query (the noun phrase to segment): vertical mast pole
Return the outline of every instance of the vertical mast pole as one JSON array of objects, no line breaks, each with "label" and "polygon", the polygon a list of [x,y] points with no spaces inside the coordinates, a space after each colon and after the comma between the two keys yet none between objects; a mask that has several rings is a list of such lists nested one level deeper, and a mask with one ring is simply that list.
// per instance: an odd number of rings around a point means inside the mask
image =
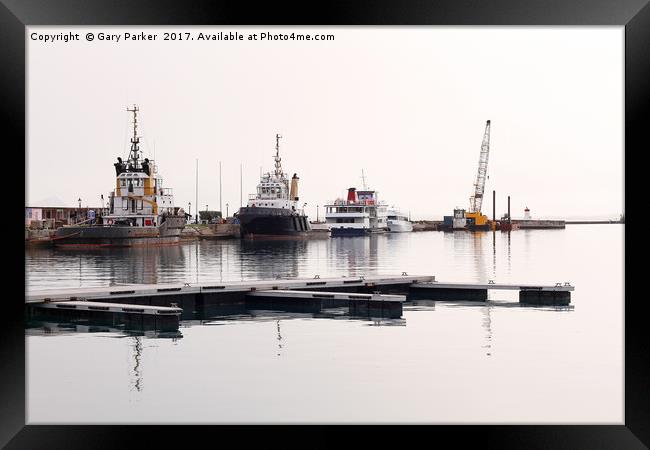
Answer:
[{"label": "vertical mast pole", "polygon": [[279,139],[283,137],[282,136],[278,134],[276,134],[276,145],[275,166],[275,173],[276,177],[282,177],[281,159],[279,155]]},{"label": "vertical mast pole", "polygon": [[132,110],[127,107],[127,111],[132,112],[134,117],[133,122],[133,136],[131,139],[131,143],[132,143],[130,152],[129,159],[132,163],[134,168],[136,168],[138,164],[138,160],[139,156],[138,154],[139,146],[138,148],[139,139],[137,135],[137,112],[139,111],[138,106],[134,104]]}]

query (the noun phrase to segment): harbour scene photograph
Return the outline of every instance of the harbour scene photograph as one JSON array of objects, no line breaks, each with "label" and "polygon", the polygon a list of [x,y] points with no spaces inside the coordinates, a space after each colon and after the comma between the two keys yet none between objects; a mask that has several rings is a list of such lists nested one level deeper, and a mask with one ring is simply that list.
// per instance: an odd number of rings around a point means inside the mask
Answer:
[{"label": "harbour scene photograph", "polygon": [[624,30],[620,27],[204,27],[30,26],[26,28],[25,367],[26,424],[622,424],[624,420]]}]

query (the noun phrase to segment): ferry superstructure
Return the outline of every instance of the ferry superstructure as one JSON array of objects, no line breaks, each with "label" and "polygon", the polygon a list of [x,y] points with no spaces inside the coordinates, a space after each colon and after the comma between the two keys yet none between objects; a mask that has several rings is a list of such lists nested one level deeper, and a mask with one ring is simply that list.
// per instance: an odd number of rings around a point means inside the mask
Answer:
[{"label": "ferry superstructure", "polygon": [[114,246],[124,247],[175,244],[180,243],[180,234],[186,223],[184,209],[174,206],[172,189],[163,187],[163,178],[158,172],[156,162],[147,158],[141,159],[139,144],[140,138],[137,133],[138,123],[137,118],[138,108],[135,104],[132,109],[126,109],[133,114],[133,133],[129,157],[125,163],[119,156],[114,164],[115,172],[115,190],[109,193],[108,213],[95,218],[86,223],[61,227],[57,230],[54,240],[55,247],[85,247],[89,246],[108,247]]},{"label": "ferry superstructure", "polygon": [[380,233],[388,231],[387,216],[387,206],[385,203],[378,201],[377,192],[373,190],[358,190],[352,187],[348,188],[347,200],[338,199],[329,204],[325,205],[326,211],[326,222],[330,230],[332,237],[339,236],[363,236],[375,233]]},{"label": "ferry superstructure", "polygon": [[273,173],[269,172],[262,175],[255,194],[251,194],[246,207],[240,208],[236,215],[240,223],[241,235],[246,238],[284,236],[302,236],[311,231],[310,222],[299,202],[298,191],[298,176],[294,173],[290,183],[282,168],[279,147],[279,140],[283,137],[276,133],[276,153],[274,157],[275,165]]}]

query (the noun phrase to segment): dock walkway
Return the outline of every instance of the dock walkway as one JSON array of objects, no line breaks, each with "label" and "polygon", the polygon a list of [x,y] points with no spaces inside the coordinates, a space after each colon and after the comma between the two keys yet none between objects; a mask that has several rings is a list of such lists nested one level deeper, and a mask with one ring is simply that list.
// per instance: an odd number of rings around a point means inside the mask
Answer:
[{"label": "dock walkway", "polygon": [[209,316],[210,311],[223,306],[242,305],[263,309],[274,308],[282,310],[318,311],[328,307],[348,307],[354,314],[377,311],[393,317],[401,317],[403,303],[408,300],[419,299],[450,301],[487,301],[487,290],[519,290],[519,303],[533,305],[568,305],[574,287],[567,282],[550,285],[442,282],[436,282],[435,276],[410,276],[404,273],[400,275],[387,275],[352,277],[314,278],[192,283],[155,284],[37,290],[27,290],[25,302],[28,315],[51,314],[104,315],[111,314],[132,323],[153,323],[155,327],[178,326],[179,320],[190,320],[203,316]]},{"label": "dock walkway", "polygon": [[567,282],[560,282],[553,285],[513,284],[481,283],[441,283],[433,281],[415,284],[411,287],[411,291],[418,295],[434,300],[472,300],[483,301],[487,300],[487,290],[518,290],[520,303],[535,304],[545,304],[568,305],[570,301],[570,293],[576,288]]},{"label": "dock walkway", "polygon": [[371,291],[378,290],[389,291],[393,289],[400,291],[408,291],[409,286],[420,283],[436,281],[434,276],[409,276],[404,274],[400,276],[378,276],[321,278],[317,276],[309,279],[279,279],[252,281],[209,282],[201,283],[146,284],[106,287],[69,288],[40,290],[28,290],[25,299],[26,304],[53,301],[68,300],[72,301],[77,300],[124,299],[140,297],[156,297],[224,293],[239,294],[244,295],[249,292],[267,290],[302,290],[343,289],[356,291],[360,288]]}]

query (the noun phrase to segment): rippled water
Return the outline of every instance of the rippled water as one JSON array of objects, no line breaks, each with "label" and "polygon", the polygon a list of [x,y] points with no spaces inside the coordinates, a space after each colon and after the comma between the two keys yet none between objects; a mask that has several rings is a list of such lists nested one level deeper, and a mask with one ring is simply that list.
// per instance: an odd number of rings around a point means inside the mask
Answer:
[{"label": "rippled water", "polygon": [[564,230],[520,230],[509,233],[428,232],[304,241],[205,241],[164,248],[84,251],[26,250],[26,289],[148,283],[226,281],[272,278],[401,273],[435,275],[438,281],[482,281],[537,283],[571,282],[576,287],[570,307],[521,307],[515,290],[490,292],[488,303],[425,301],[407,302],[401,318],[359,318],[337,309],[311,314],[235,309],[205,319],[182,322],[178,333],[131,333],[105,327],[56,322],[36,323],[27,329],[27,423],[355,423],[378,422],[439,423],[623,423],[623,225],[570,225]]}]

